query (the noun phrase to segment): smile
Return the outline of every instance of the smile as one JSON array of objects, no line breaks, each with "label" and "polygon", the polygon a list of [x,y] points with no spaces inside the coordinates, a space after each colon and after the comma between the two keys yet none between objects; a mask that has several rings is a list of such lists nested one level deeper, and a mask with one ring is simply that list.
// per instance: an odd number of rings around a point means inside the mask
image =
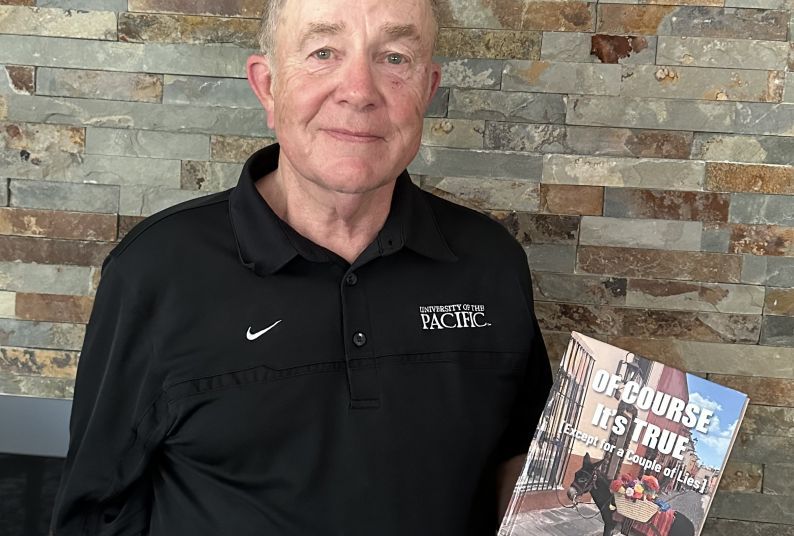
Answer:
[{"label": "smile", "polygon": [[351,131],[343,129],[324,129],[325,132],[332,137],[341,141],[357,143],[370,143],[383,140],[382,137],[367,132]]}]

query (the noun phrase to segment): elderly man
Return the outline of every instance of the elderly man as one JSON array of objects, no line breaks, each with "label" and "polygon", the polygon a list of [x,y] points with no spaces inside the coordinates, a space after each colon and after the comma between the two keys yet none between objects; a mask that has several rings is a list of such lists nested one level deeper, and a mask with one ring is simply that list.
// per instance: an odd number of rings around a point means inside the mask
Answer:
[{"label": "elderly man", "polygon": [[486,217],[421,192],[404,171],[419,149],[423,115],[439,83],[440,70],[431,60],[437,22],[430,0],[387,2],[376,0],[283,0],[271,2],[262,27],[267,57],[253,56],[247,64],[250,82],[280,143],[258,151],[247,161],[236,188],[170,208],[145,220],[125,237],[106,260],[77,375],[69,452],[53,518],[54,535],[306,535],[389,536],[493,534],[498,523],[498,496],[508,496],[550,385],[549,364],[533,312],[530,279],[523,250],[501,227]]}]

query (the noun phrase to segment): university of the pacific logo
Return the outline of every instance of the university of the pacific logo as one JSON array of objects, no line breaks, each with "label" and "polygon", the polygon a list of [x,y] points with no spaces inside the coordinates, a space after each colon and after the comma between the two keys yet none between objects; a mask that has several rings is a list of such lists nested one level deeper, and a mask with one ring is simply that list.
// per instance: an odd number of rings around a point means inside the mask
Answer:
[{"label": "university of the pacific logo", "polygon": [[450,304],[448,305],[428,305],[419,307],[419,312],[422,328],[424,330],[458,329],[463,328],[482,328],[491,326],[491,323],[487,322],[485,315],[485,305],[477,304]]}]

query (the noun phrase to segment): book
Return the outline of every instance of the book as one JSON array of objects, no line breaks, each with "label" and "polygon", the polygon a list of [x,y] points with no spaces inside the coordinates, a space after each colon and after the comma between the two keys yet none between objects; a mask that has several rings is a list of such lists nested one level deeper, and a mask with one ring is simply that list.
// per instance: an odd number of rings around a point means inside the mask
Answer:
[{"label": "book", "polygon": [[694,536],[700,534],[748,403],[747,395],[670,366],[646,358],[586,336],[573,332],[530,446],[527,457],[501,525],[498,536],[560,535],[587,536],[618,534],[629,536]]}]

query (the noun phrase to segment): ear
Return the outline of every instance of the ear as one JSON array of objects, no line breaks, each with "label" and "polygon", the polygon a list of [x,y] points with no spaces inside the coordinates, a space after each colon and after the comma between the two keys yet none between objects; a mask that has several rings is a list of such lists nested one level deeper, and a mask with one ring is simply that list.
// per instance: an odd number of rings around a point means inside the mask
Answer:
[{"label": "ear", "polygon": [[429,87],[428,100],[427,98],[426,108],[429,106],[440,84],[441,78],[441,67],[439,63],[431,62],[430,66]]},{"label": "ear", "polygon": [[583,466],[592,466],[591,458],[590,457],[589,453],[586,453],[584,458],[583,461]]},{"label": "ear", "polygon": [[267,113],[267,124],[270,129],[275,129],[275,119],[274,115],[275,109],[272,89],[273,83],[273,77],[270,56],[253,55],[248,58],[246,66],[248,82],[251,88]]}]

